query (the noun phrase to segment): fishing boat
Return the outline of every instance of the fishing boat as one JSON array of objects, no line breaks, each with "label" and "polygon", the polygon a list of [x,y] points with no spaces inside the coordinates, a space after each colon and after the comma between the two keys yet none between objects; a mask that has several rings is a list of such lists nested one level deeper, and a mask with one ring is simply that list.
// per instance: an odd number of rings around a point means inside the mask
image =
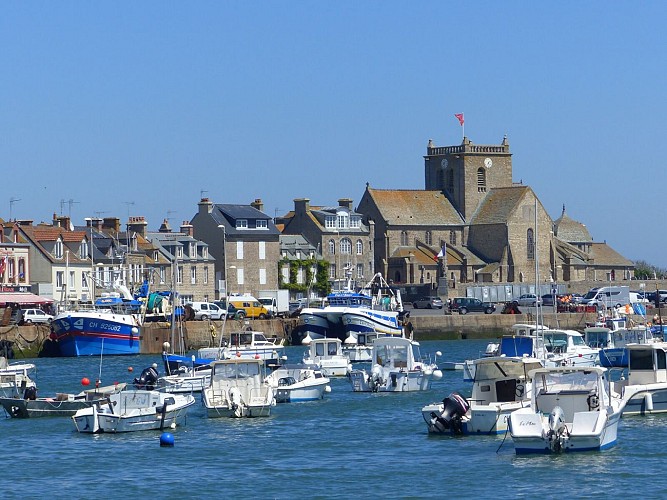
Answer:
[{"label": "fishing boat", "polygon": [[541,360],[531,357],[509,357],[502,356],[480,358],[474,361],[476,366],[471,398],[467,398],[456,392],[452,393],[440,403],[432,403],[422,408],[422,414],[430,433],[447,434],[498,434],[507,432],[507,423],[510,413],[520,408],[527,407],[530,403],[530,382],[529,371],[543,367]]},{"label": "fishing boat", "polygon": [[342,353],[348,358],[351,363],[366,362],[370,362],[372,359],[372,342],[381,335],[374,333],[365,334],[361,333],[357,335],[357,344],[342,344]]},{"label": "fishing boat", "polygon": [[407,315],[403,308],[400,291],[389,286],[379,272],[367,284],[358,291],[353,290],[350,270],[346,270],[348,277],[346,286],[327,295],[325,308],[303,308],[299,314],[304,334],[302,342],[305,346],[315,339],[330,337],[338,337],[347,344],[357,344],[359,334],[373,334],[395,336],[403,336],[403,320]]},{"label": "fishing boat", "polygon": [[574,330],[548,329],[540,333],[547,351],[545,362],[545,366],[594,366],[598,364],[599,354],[599,350],[588,346],[585,342],[582,334]]},{"label": "fishing boat", "polygon": [[331,391],[329,383],[330,379],[324,375],[322,371],[315,366],[304,364],[299,364],[291,365],[287,364],[277,368],[268,375],[265,380],[274,390],[276,402],[281,403],[308,401],[318,400],[324,398],[324,394]]},{"label": "fishing boat", "polygon": [[248,330],[231,333],[227,345],[223,346],[202,348],[197,351],[197,358],[202,359],[214,360],[235,358],[252,359],[259,359],[264,361],[268,365],[277,365],[284,352],[284,346],[273,341],[268,340],[263,332]]},{"label": "fishing boat", "polygon": [[629,360],[627,345],[632,344],[649,344],[657,341],[650,327],[646,325],[628,326],[626,317],[614,316],[616,317],[601,317],[595,324],[587,326],[584,330],[584,337],[586,344],[593,348],[599,349],[599,365],[606,367],[627,367]]},{"label": "fishing boat", "polygon": [[602,450],[614,446],[617,442],[617,430],[623,408],[623,402],[618,394],[610,390],[606,367],[595,367],[570,366],[545,368],[532,371],[531,403],[528,407],[519,409],[509,415],[509,430],[517,454],[569,452],[597,450]]},{"label": "fishing boat", "polygon": [[36,385],[31,375],[34,373],[35,365],[31,363],[20,362],[8,363],[4,356],[0,356],[0,394],[9,398],[20,397],[24,397],[29,394],[36,393]]},{"label": "fishing boat", "polygon": [[59,393],[52,397],[18,398],[20,397],[10,398],[4,397],[0,399],[0,404],[11,418],[29,418],[59,416],[71,416],[81,409],[90,407],[104,400],[112,394],[122,391],[126,386],[125,382],[114,385],[85,390],[77,394]]},{"label": "fishing boat", "polygon": [[135,389],[137,390],[127,390],[112,394],[103,401],[98,402],[90,407],[78,410],[72,417],[76,430],[81,433],[114,433],[172,428],[185,423],[187,408],[195,404],[195,399],[192,395],[178,394],[172,394],[151,390]]},{"label": "fishing boat", "polygon": [[351,371],[351,363],[347,356],[342,353],[342,343],[339,339],[327,338],[313,340],[310,344],[303,361],[306,364],[311,364],[317,366],[326,377],[345,376]]},{"label": "fishing boat", "polygon": [[210,385],[202,391],[202,401],[209,417],[266,417],[270,416],[272,406],[276,404],[273,388],[265,380],[265,365],[262,359],[248,359],[241,357],[214,361],[211,365],[212,369]]},{"label": "fishing boat", "polygon": [[[373,364],[370,372],[362,369],[354,369],[349,372],[349,378],[354,392],[396,392],[421,391],[430,389],[431,381],[442,379],[442,374],[434,360],[423,360],[420,356],[418,343],[407,338],[386,336],[379,338],[373,342]],[[437,351],[436,358],[441,354]]]},{"label": "fishing boat", "polygon": [[140,353],[140,338],[141,316],[139,309],[142,303],[135,300],[125,285],[121,285],[118,281],[113,285],[114,291],[104,293],[94,303],[92,307],[81,305],[75,308],[62,311],[56,315],[51,324],[51,339],[57,343],[61,356],[68,357],[99,355],[131,355]]},{"label": "fishing boat", "polygon": [[210,364],[212,359],[204,359],[173,354],[169,354],[165,351],[162,356],[166,375],[158,377],[156,387],[161,390],[172,393],[181,393],[200,392],[210,384],[211,369]]},{"label": "fishing boat", "polygon": [[642,415],[667,412],[667,342],[655,342],[647,344],[628,344],[626,348],[628,355],[628,363],[627,376],[614,382],[614,390],[620,393],[624,402],[623,415]]}]

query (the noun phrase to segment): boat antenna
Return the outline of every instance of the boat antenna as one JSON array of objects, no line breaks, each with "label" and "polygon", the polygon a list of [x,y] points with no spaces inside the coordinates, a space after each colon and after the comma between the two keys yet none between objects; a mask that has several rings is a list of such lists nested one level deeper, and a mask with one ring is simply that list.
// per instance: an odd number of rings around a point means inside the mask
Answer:
[{"label": "boat antenna", "polygon": [[96,383],[96,388],[100,388],[99,387],[101,383],[101,377],[103,361],[104,338],[102,338],[100,354],[100,361],[99,372],[98,377]]}]

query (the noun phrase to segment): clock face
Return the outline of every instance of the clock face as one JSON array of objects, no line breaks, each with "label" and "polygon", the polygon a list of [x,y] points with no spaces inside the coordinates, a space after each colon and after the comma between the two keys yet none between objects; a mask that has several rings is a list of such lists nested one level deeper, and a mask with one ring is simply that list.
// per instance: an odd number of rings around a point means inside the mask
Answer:
[{"label": "clock face", "polygon": [[486,168],[490,168],[491,167],[493,162],[492,162],[491,158],[487,158],[484,160],[484,164]]},{"label": "clock face", "polygon": [[442,159],[441,164],[442,167],[445,168],[447,167],[448,163],[447,159]]}]

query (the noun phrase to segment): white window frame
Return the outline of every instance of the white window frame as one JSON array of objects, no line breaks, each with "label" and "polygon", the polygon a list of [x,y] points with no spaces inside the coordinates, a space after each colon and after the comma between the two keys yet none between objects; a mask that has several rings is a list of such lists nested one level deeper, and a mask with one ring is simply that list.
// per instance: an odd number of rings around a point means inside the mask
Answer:
[{"label": "white window frame", "polygon": [[191,280],[191,284],[196,284],[197,272],[196,266],[191,266],[191,274],[190,278]]},{"label": "white window frame", "polygon": [[244,285],[244,269],[242,268],[237,268],[237,284],[240,285]]},{"label": "white window frame", "polygon": [[358,255],[362,255],[363,253],[363,244],[362,240],[358,239],[356,243],[356,254]]},{"label": "white window frame", "polygon": [[235,228],[238,230],[248,229],[248,220],[246,219],[237,219],[235,222]]},{"label": "white window frame", "polygon": [[244,250],[244,248],[243,241],[237,241],[236,248],[236,258],[239,260],[243,260]]},{"label": "white window frame", "polygon": [[266,269],[264,268],[259,268],[259,284],[262,285],[266,285],[267,281],[267,276]]},{"label": "white window frame", "polygon": [[258,244],[259,259],[261,260],[265,260],[266,258],[266,242],[262,241],[259,241]]},{"label": "white window frame", "polygon": [[263,219],[257,219],[256,222],[256,229],[267,230],[268,230],[268,221]]}]

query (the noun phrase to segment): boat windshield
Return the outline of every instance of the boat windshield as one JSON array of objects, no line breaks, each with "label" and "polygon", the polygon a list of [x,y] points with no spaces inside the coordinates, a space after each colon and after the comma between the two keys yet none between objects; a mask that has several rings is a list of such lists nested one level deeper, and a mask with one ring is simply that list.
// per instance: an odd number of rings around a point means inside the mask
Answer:
[{"label": "boat windshield", "polygon": [[392,365],[397,368],[406,368],[408,365],[408,346],[404,345],[397,346],[387,345],[376,346],[376,364],[387,367]]},{"label": "boat windshield", "polygon": [[535,379],[536,389],[549,393],[556,393],[562,391],[593,391],[597,389],[597,373],[592,371],[583,370],[572,372],[558,372],[542,373],[539,377]]},{"label": "boat windshield", "polygon": [[593,331],[591,332],[586,332],[585,335],[586,339],[586,343],[591,347],[596,348],[602,348],[609,347],[608,335],[608,331]]},{"label": "boat windshield", "polygon": [[213,375],[216,379],[223,378],[248,378],[260,374],[260,367],[259,363],[225,363],[215,365],[215,369]]},{"label": "boat windshield", "polygon": [[567,334],[563,332],[564,333],[558,333],[550,332],[548,333],[544,333],[544,343],[547,350],[554,353],[563,352],[567,349]]}]

